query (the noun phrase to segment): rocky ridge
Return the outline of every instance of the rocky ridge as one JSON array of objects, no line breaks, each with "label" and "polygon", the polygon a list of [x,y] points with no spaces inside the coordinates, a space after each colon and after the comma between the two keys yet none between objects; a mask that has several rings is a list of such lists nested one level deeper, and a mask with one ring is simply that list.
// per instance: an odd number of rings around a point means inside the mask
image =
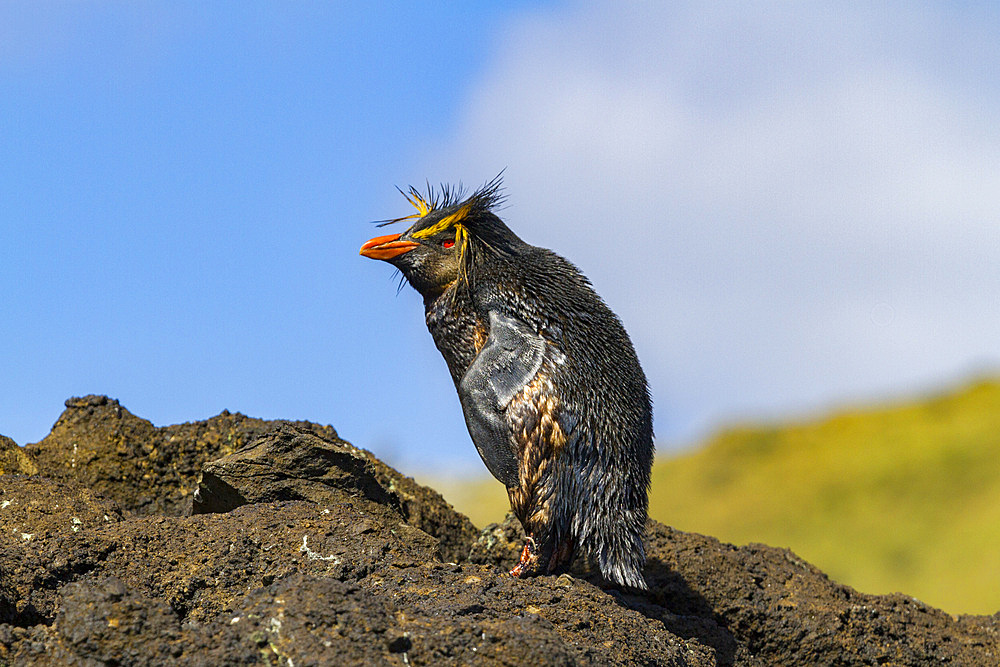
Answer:
[{"label": "rocky ridge", "polygon": [[868,596],[834,582],[789,551],[761,545],[737,547],[649,522],[647,594],[611,589],[582,564],[569,575],[516,580],[505,574],[516,558],[522,535],[514,519],[477,530],[438,495],[338,437],[334,428],[305,422],[264,421],[226,412],[205,421],[157,428],[105,396],[72,398],[46,439],[23,448],[0,436],[0,664],[180,664],[189,665],[420,664],[881,665],[995,665],[1000,663],[1000,615],[952,617],[904,595]]}]

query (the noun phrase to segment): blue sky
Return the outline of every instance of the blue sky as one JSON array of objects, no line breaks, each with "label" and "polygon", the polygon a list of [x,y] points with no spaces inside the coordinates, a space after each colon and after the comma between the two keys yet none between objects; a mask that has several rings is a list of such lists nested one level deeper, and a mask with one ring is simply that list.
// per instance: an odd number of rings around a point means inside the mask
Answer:
[{"label": "blue sky", "polygon": [[408,3],[405,10],[377,3],[150,3],[10,2],[0,5],[0,413],[0,432],[22,444],[44,438],[68,396],[104,392],[158,425],[206,418],[226,409],[266,418],[306,419],[333,424],[344,437],[408,471],[481,473],[449,376],[423,325],[420,299],[408,287],[397,296],[392,268],[357,256],[359,244],[379,232],[368,222],[409,212],[394,186],[446,181],[478,185],[506,167],[507,222],[529,242],[553,248],[580,266],[628,327],[651,381],[660,446],[688,442],[727,422],[815,412],[849,402],[913,394],[1000,367],[1000,45],[1000,14],[993,3],[889,3],[872,9],[849,3],[462,3]]}]

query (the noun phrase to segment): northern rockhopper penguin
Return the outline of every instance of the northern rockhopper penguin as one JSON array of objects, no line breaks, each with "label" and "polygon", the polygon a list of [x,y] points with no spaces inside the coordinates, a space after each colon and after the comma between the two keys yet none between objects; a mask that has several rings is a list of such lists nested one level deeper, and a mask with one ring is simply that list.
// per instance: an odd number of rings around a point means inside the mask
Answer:
[{"label": "northern rockhopper penguin", "polygon": [[405,232],[371,239],[362,246],[360,255],[392,263],[424,298],[426,323],[456,385],[470,435],[489,471],[506,486],[511,507],[529,537],[512,576],[561,572],[568,567],[578,549],[595,560],[604,578],[625,586],[647,588],[642,574],[650,476],[653,455],[651,402],[647,382],[628,335],[618,319],[575,266],[553,252],[521,241],[494,212],[503,199],[499,176],[469,196],[448,186],[422,194],[412,187],[406,196],[417,212],[388,222],[414,221]]}]

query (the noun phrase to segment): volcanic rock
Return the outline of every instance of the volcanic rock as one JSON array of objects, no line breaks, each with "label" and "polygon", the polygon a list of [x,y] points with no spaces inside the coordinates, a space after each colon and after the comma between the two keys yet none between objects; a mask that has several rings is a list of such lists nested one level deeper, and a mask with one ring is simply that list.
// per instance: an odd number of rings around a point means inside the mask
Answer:
[{"label": "volcanic rock", "polygon": [[35,474],[37,470],[31,458],[11,439],[0,434],[0,475],[7,474]]},{"label": "volcanic rock", "polygon": [[[47,437],[38,443],[27,445],[24,451],[42,475],[56,479],[72,480],[118,502],[123,508],[140,515],[157,514],[178,516],[189,513],[192,495],[203,464],[237,450],[258,434],[273,427],[273,423],[226,411],[208,420],[157,428],[147,420],[135,416],[114,399],[104,396],[90,395],[67,399],[65,409]],[[337,438],[334,428],[303,422],[295,422],[301,426]]]},{"label": "volcanic rock", "polygon": [[441,556],[447,561],[456,561],[466,558],[477,532],[469,520],[457,512],[437,493],[419,484],[383,463],[368,452],[325,432],[300,424],[277,422],[272,429],[264,432],[243,449],[205,465],[195,495],[192,509],[193,513],[226,512],[244,504],[291,500],[306,500],[321,504],[337,504],[345,495],[358,495],[396,510],[405,522],[430,534],[440,541]]},{"label": "volcanic rock", "polygon": [[569,575],[514,579],[505,573],[516,561],[524,535],[513,516],[480,532],[436,494],[339,438],[331,427],[302,422],[270,422],[228,413],[200,422],[157,428],[107,397],[72,398],[48,438],[21,451],[5,439],[0,445],[0,574],[0,664],[113,665],[379,664],[730,665],[996,665],[1000,659],[1000,616],[955,618],[903,595],[873,596],[839,585],[789,551],[761,545],[737,547],[649,522],[647,592],[617,590],[580,562]]}]

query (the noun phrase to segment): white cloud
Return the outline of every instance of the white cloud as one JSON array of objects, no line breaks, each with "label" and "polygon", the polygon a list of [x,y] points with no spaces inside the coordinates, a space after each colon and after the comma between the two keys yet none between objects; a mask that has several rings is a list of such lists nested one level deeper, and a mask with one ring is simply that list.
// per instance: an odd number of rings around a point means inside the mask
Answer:
[{"label": "white cloud", "polygon": [[1000,89],[982,65],[1000,60],[1000,49],[978,17],[949,14],[948,5],[903,5],[880,12],[844,3],[690,5],[594,3],[563,12],[532,16],[510,26],[499,39],[493,65],[471,96],[455,135],[424,165],[431,178],[484,180],[506,165],[510,205],[504,217],[528,241],[552,248],[579,264],[629,327],[653,386],[659,433],[682,438],[735,415],[772,414],[885,392],[902,393],[1000,361]]}]

